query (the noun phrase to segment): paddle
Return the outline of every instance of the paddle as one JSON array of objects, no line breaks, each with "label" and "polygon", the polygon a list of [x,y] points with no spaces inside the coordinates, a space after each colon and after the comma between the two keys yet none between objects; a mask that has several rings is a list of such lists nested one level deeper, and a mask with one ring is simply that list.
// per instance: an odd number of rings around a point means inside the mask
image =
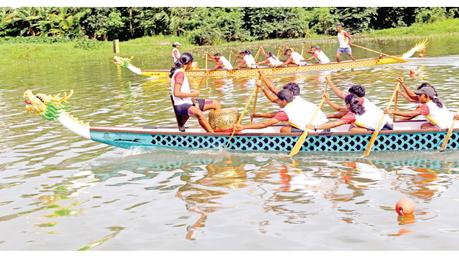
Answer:
[{"label": "paddle", "polygon": [[258,57],[260,49],[262,48],[260,47],[259,47],[254,57],[255,62],[256,61]]},{"label": "paddle", "polygon": [[258,87],[255,86],[254,92],[251,94],[240,116],[237,121],[236,125],[234,125],[231,135],[228,140],[227,143],[226,148],[228,147],[231,141],[231,140],[235,133],[237,125],[238,126],[239,126],[242,120],[254,95],[258,92]]},{"label": "paddle", "polygon": [[[370,154],[375,141],[380,131],[381,126],[382,128],[382,123],[384,122],[386,113],[385,115],[384,113],[383,115],[379,121],[376,128],[372,135],[365,151],[362,157],[366,157]],[[398,82],[388,104],[386,108],[386,110],[389,109],[395,97],[398,92],[400,85],[400,83]]]},{"label": "paddle", "polygon": [[309,132],[307,127],[313,122],[319,111],[322,107],[324,103],[325,99],[325,95],[327,91],[328,82],[327,81],[324,87],[324,93],[321,101],[318,107],[313,114],[309,122],[304,129],[304,131],[292,149],[289,154],[290,157],[292,157],[297,154],[300,150],[305,140],[308,135],[308,131]]},{"label": "paddle", "polygon": [[[456,120],[455,120],[453,116],[453,120],[449,129],[442,143],[440,148],[440,152],[443,152],[446,148],[450,138],[451,138],[455,125]],[[455,113],[458,114],[459,114],[459,110]]]},{"label": "paddle", "polygon": [[[255,114],[257,101],[258,96],[259,88],[260,87],[256,86],[255,95],[254,103],[252,109],[252,115]],[[253,122],[253,116],[251,116],[250,123],[251,125]],[[259,75],[259,80],[261,80],[261,75]]]},{"label": "paddle", "polygon": [[387,56],[402,62],[406,62],[406,60],[400,57],[395,56],[386,54],[379,51],[374,50],[358,45],[357,45],[354,43],[352,43],[352,46],[354,46],[371,52],[378,53],[378,54]]}]

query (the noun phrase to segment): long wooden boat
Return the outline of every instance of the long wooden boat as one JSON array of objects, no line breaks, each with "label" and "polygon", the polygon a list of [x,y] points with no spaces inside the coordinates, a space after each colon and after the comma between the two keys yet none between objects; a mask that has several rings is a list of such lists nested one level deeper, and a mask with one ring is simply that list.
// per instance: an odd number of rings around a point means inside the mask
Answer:
[{"label": "long wooden boat", "polygon": [[[191,70],[186,72],[187,76],[192,77],[249,77],[258,76],[258,71],[262,71],[267,75],[277,75],[298,73],[302,73],[312,71],[322,71],[329,70],[346,69],[379,65],[400,63],[407,62],[410,57],[416,52],[426,48],[427,41],[422,41],[414,46],[413,48],[396,58],[388,56],[380,57],[376,58],[360,59],[353,61],[331,62],[327,64],[313,64],[304,66],[272,67],[247,68],[228,70],[218,70],[212,71],[209,69],[199,69]],[[141,69],[133,65],[129,59],[115,56],[115,63],[119,64],[136,74],[149,77],[168,78],[170,69]]]},{"label": "long wooden boat", "polygon": [[[301,133],[280,134],[280,125],[262,129],[245,130],[231,138],[225,133],[209,134],[198,128],[189,128],[183,133],[178,128],[154,127],[138,127],[134,128],[120,127],[92,127],[73,117],[65,111],[65,101],[72,95],[52,96],[41,94],[35,95],[29,90],[24,93],[27,110],[38,114],[49,120],[59,120],[65,127],[87,139],[122,148],[161,148],[184,149],[202,149],[206,150],[225,149],[233,151],[265,152],[288,153],[293,147]],[[433,151],[438,150],[446,134],[446,130],[438,131],[431,131],[419,130],[421,124],[426,121],[413,121],[397,122],[393,131],[381,131],[373,147],[373,151],[413,151],[428,150]],[[348,125],[335,128],[330,132],[311,132],[301,148],[301,152],[360,152],[364,151],[371,136],[371,133],[354,133],[348,132]],[[459,149],[459,125],[450,138],[447,149]]]}]

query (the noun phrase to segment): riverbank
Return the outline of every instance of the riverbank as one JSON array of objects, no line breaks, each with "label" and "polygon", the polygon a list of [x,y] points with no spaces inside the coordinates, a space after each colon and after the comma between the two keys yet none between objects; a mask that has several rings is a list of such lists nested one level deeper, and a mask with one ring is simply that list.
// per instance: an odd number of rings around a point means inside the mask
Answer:
[{"label": "riverbank", "polygon": [[[103,62],[112,58],[113,54],[111,41],[100,42],[88,40],[79,40],[75,41],[65,40],[52,40],[40,38],[15,38],[17,39],[0,40],[0,54],[5,61],[4,64],[8,66],[22,62],[38,62],[50,59],[65,63],[66,60],[77,59],[89,60]],[[216,51],[228,53],[230,51],[245,48],[255,50],[261,45],[273,48],[286,44],[299,49],[312,44],[332,44],[336,42],[336,36],[316,35],[311,35],[311,38],[289,39],[279,39],[248,42],[231,42],[213,46],[195,46],[188,42],[185,37],[159,36],[145,37],[127,41],[120,42],[121,55],[127,56],[160,55],[170,55],[171,43],[177,41],[182,42],[182,49],[201,55],[207,52],[211,53]],[[384,40],[395,41],[406,39],[418,40],[425,39],[434,39],[440,37],[449,37],[453,39],[459,35],[459,19],[451,19],[429,24],[415,24],[409,27],[380,30],[361,34],[354,35],[355,42],[370,42],[377,41],[380,46]]]}]

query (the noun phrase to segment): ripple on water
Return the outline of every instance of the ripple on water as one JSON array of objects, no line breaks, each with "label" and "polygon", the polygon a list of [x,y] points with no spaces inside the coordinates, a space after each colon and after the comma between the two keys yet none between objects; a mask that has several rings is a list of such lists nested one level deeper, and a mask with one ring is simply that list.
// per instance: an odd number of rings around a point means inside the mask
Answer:
[{"label": "ripple on water", "polygon": [[[376,153],[366,160],[359,159],[359,154],[302,154],[292,159],[282,153],[234,153],[223,151],[122,150],[79,138],[57,124],[26,113],[20,99],[23,91],[30,87],[36,92],[55,93],[75,89],[71,100],[72,114],[94,126],[136,126],[153,125],[176,126],[169,98],[170,90],[168,82],[148,80],[123,72],[118,76],[112,64],[74,61],[69,64],[70,70],[63,69],[55,71],[32,70],[27,78],[15,75],[6,78],[8,87],[0,92],[0,109],[9,111],[0,114],[0,127],[4,137],[0,137],[0,229],[8,233],[8,239],[0,239],[0,249],[58,249],[75,250],[108,249],[328,249],[406,249],[412,247],[431,249],[455,249],[459,225],[456,216],[458,185],[458,156],[457,152],[435,153]],[[336,72],[332,75],[337,85],[344,89],[353,82],[365,85],[370,99],[381,106],[386,103],[393,89],[395,76],[404,75],[410,88],[426,80],[436,86],[443,101],[453,110],[459,98],[457,91],[458,56],[417,59],[413,63]],[[199,88],[203,97],[217,99],[226,107],[243,107],[255,85],[254,79],[242,78],[227,79],[215,78],[200,86],[195,81],[191,87]],[[319,73],[275,77],[273,81],[277,87],[293,80],[300,84],[303,96],[316,103],[320,100],[321,86],[318,82]],[[418,207],[413,220],[398,220],[393,208],[396,201],[404,196],[413,199]],[[256,112],[274,112],[277,108],[259,95]],[[415,69],[416,79],[407,78],[408,69]],[[399,108],[414,107],[399,100]],[[198,126],[196,119],[190,119],[190,126]]]}]

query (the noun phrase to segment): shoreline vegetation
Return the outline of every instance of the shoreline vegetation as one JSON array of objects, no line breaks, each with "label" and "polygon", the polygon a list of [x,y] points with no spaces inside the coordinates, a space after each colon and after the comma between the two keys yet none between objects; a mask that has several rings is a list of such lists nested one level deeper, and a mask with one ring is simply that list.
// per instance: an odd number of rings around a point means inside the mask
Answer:
[{"label": "shoreline vegetation", "polygon": [[[11,62],[47,59],[62,59],[63,56],[70,57],[90,59],[103,59],[112,58],[114,54],[112,48],[112,41],[99,41],[87,39],[56,39],[49,37],[36,37],[9,37],[0,38],[0,54],[6,60]],[[161,52],[170,50],[172,42],[178,41],[182,43],[182,49],[187,49],[193,52],[202,53],[216,51],[222,51],[229,48],[257,48],[262,45],[275,45],[280,46],[286,43],[293,45],[331,43],[336,42],[336,36],[314,34],[307,38],[281,39],[270,39],[245,42],[236,41],[234,42],[226,42],[210,46],[197,46],[192,44],[183,36],[166,36],[160,35],[144,37],[134,39],[120,42],[121,55],[128,53],[151,53],[156,51]],[[384,29],[361,33],[353,35],[355,41],[361,41],[405,39],[420,39],[449,36],[459,36],[459,19],[449,19],[425,24],[419,23],[415,23],[408,27]]]}]

